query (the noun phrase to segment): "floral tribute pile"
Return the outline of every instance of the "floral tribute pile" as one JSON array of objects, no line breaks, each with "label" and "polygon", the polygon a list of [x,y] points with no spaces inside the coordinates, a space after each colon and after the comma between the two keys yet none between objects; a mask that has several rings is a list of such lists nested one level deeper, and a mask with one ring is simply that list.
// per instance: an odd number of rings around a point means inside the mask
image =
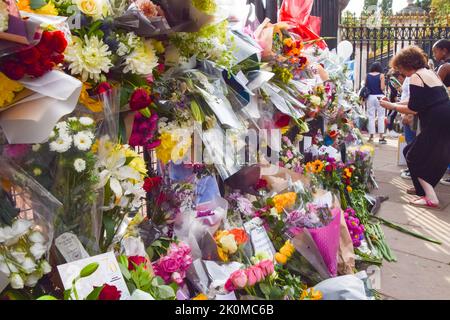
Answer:
[{"label": "floral tribute pile", "polygon": [[[373,149],[365,144],[355,124],[362,113],[358,98],[353,92],[344,58],[327,49],[322,39],[302,39],[291,22],[247,21],[249,7],[244,0],[135,0],[1,0],[0,70],[0,275],[6,284],[0,290],[2,299],[171,300],[248,299],[319,300],[327,296],[320,283],[333,280],[338,291],[341,276],[355,274],[357,261],[376,263],[392,258],[379,225],[370,219],[367,193],[370,185]],[[106,279],[101,257],[112,253],[118,268],[115,276]],[[32,38],[25,40],[8,21],[19,21],[36,32]],[[81,272],[67,275],[68,266],[77,266]]]}]

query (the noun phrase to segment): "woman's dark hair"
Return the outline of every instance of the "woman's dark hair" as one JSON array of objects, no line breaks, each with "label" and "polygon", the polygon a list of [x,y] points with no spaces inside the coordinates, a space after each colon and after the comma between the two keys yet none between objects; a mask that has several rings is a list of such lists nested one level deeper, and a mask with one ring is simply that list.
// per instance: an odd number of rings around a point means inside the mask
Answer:
[{"label": "woman's dark hair", "polygon": [[437,48],[443,50],[447,49],[446,50],[450,53],[450,40],[446,39],[442,39],[440,40],[434,44],[433,48]]},{"label": "woman's dark hair", "polygon": [[377,62],[376,62],[372,64],[371,65],[369,71],[369,72],[373,73],[371,72],[375,72],[382,73],[383,71],[383,69],[381,63]]},{"label": "woman's dark hair", "polygon": [[400,66],[401,67],[408,70],[418,70],[424,68],[428,68],[428,61],[427,56],[424,51],[420,48],[416,46],[410,46],[401,50],[391,61],[391,67],[392,67],[398,70]]}]

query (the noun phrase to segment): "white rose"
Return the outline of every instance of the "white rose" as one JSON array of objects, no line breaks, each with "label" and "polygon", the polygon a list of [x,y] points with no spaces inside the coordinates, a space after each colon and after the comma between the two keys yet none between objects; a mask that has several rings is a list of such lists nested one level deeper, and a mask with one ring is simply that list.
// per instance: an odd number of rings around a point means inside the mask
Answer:
[{"label": "white rose", "polygon": [[36,270],[36,264],[32,259],[28,257],[28,258],[24,259],[26,260],[22,263],[22,268],[23,268],[26,274],[30,274],[34,271]]},{"label": "white rose", "polygon": [[40,264],[40,268],[43,273],[43,274],[47,274],[51,272],[52,271],[52,267],[50,265],[46,260],[42,260]]},{"label": "white rose", "polygon": [[15,250],[10,252],[13,257],[16,261],[16,262],[21,264],[25,261],[26,255],[26,251],[19,250]]},{"label": "white rose", "polygon": [[155,300],[150,294],[141,290],[138,289],[134,291],[130,298],[130,300]]},{"label": "white rose", "polygon": [[23,219],[19,219],[13,222],[12,229],[13,235],[16,237],[20,237],[26,234],[33,224],[31,221]]},{"label": "white rose", "polygon": [[37,283],[41,277],[39,273],[37,272],[35,272],[26,277],[25,284],[28,287],[34,287]]},{"label": "white rose", "polygon": [[34,243],[45,243],[46,240],[42,234],[43,233],[37,232],[39,231],[34,231],[28,236],[29,240],[33,242]]},{"label": "white rose", "polygon": [[234,235],[230,234],[228,235],[222,236],[219,241],[219,242],[224,250],[228,253],[233,254],[237,251],[237,243],[236,243]]},{"label": "white rose", "polygon": [[21,276],[17,273],[13,273],[10,278],[10,283],[12,288],[15,289],[23,289],[24,287],[24,282]]},{"label": "white rose", "polygon": [[0,262],[0,272],[6,275],[7,276],[11,275],[10,274],[10,271],[7,264],[4,262]]},{"label": "white rose", "polygon": [[0,243],[6,242],[7,241],[13,237],[12,230],[12,228],[8,226],[7,227],[1,228],[0,229]]},{"label": "white rose", "polygon": [[46,247],[40,243],[35,243],[30,247],[30,251],[36,260],[40,259],[44,254],[46,251]]}]

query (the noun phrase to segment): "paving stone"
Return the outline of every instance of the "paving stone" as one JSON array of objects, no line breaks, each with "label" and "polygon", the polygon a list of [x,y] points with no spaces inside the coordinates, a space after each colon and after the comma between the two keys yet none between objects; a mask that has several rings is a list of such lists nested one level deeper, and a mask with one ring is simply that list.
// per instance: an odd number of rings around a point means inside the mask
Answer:
[{"label": "paving stone", "polygon": [[380,292],[394,299],[405,300],[448,300],[450,296],[450,265],[445,264],[431,260],[422,258],[414,255],[394,250],[397,257],[398,261],[394,263],[384,263],[381,269],[381,279],[380,283],[381,287]]}]

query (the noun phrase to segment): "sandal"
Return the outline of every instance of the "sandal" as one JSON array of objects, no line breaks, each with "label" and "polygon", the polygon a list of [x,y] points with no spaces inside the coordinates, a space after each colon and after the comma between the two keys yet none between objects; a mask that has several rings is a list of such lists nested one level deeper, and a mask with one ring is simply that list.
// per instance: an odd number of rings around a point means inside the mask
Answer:
[{"label": "sandal", "polygon": [[[410,202],[409,204],[416,207],[429,209],[440,210],[441,208],[439,204],[436,204],[432,202],[432,201],[425,197],[422,197],[420,198]],[[419,200],[424,200],[426,204],[422,204],[414,203]]]},{"label": "sandal", "polygon": [[408,188],[406,191],[407,194],[410,195],[417,195],[416,189],[413,187],[412,188]]}]

